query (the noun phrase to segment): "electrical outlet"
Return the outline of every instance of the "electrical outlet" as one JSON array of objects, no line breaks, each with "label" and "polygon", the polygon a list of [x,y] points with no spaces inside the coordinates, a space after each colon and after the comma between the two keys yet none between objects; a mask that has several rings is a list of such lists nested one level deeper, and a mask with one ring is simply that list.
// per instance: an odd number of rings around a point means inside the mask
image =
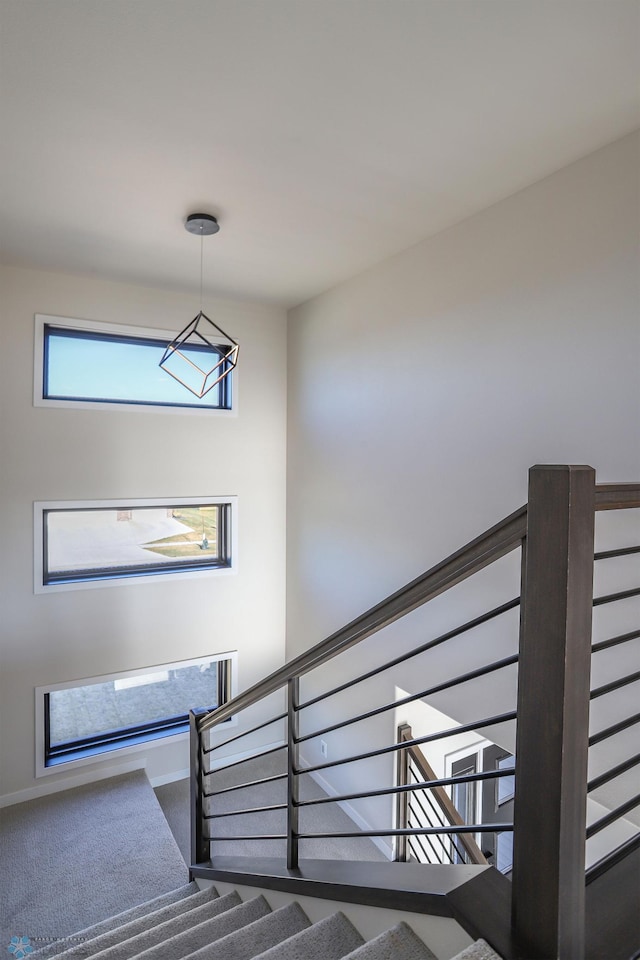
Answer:
[{"label": "electrical outlet", "polygon": [[323,758],[327,758],[328,754],[328,751],[327,742],[321,739],[320,744],[320,748],[321,754]]}]

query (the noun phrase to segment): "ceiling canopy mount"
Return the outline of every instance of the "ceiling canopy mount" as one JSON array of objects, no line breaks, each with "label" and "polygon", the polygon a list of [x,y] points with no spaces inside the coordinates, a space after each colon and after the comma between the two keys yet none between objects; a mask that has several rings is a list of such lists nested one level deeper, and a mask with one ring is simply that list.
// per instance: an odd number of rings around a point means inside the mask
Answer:
[{"label": "ceiling canopy mount", "polygon": [[188,216],[185,223],[185,228],[189,233],[200,236],[209,236],[218,232],[220,227],[216,218],[211,215],[203,213],[193,213]]}]

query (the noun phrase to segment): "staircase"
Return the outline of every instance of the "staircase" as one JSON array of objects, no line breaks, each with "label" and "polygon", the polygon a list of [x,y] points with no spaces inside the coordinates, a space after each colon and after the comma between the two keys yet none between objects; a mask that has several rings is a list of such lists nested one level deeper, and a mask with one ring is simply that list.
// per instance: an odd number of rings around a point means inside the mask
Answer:
[{"label": "staircase", "polygon": [[[625,960],[640,957],[637,898],[640,869],[640,814],[637,692],[638,580],[618,582],[619,567],[640,555],[640,544],[630,531],[640,508],[640,484],[595,484],[595,472],[587,466],[533,466],[528,504],[317,645],[214,711],[191,713],[191,885],[82,932],[69,941],[37,951],[37,957],[166,960],[221,958],[419,960],[436,956],[404,922],[367,942],[340,911],[313,924],[294,898],[312,897],[453,919],[475,942],[452,960],[499,960],[499,955],[510,960]],[[435,791],[444,804],[448,788],[463,783],[496,785],[506,778],[513,782],[514,816],[485,823],[462,822],[454,816],[433,826],[403,826],[392,805],[413,792]],[[473,733],[515,753],[514,767],[449,776],[427,774],[425,782],[407,783],[395,777],[395,758],[429,743],[455,754],[450,746],[461,733]],[[410,863],[401,856],[402,842],[412,837],[480,838],[489,833],[513,836],[512,882],[487,863]],[[436,623],[406,649],[392,641],[349,660],[350,651],[465,582],[487,607],[460,610],[453,594],[450,606],[462,622]],[[454,726],[393,743],[397,709],[444,696],[461,704]],[[513,554],[518,575],[518,596],[487,595],[485,575]],[[327,804],[385,814],[367,826],[328,827],[320,821]],[[395,863],[347,854],[346,841],[378,839],[394,845]],[[620,517],[621,541],[595,549],[594,521],[604,510]],[[242,902],[240,894],[198,888],[195,881],[262,889],[266,894]],[[378,678],[403,669],[414,689],[405,698],[392,698],[395,680],[378,685]],[[454,644],[469,634],[477,659],[468,664]],[[495,678],[510,677],[516,703],[505,704]],[[490,642],[504,618],[511,645],[503,650]],[[610,569],[610,580],[593,591],[594,565]],[[284,892],[292,901],[272,911],[268,891]],[[597,859],[586,861],[586,841],[603,840]],[[597,622],[592,643],[593,611],[613,610],[610,622]],[[249,768],[278,758],[278,765],[251,778]],[[587,822],[587,804],[599,803],[601,814]],[[621,653],[614,675],[608,673],[612,651]],[[452,649],[445,674],[437,657]],[[611,828],[623,831],[609,842],[604,835]],[[321,671],[335,659],[328,681]],[[326,791],[309,790],[309,777]],[[372,680],[374,694],[360,694]],[[234,716],[236,729],[222,726]],[[251,796],[258,786],[269,795]]]},{"label": "staircase", "polygon": [[[452,918],[475,940],[482,938],[508,960],[626,960],[638,950],[637,878],[640,874],[640,795],[637,791],[637,754],[638,638],[637,523],[640,507],[640,484],[596,484],[594,469],[580,465],[537,465],[530,469],[528,503],[339,630],[216,710],[191,714],[191,878]],[[459,735],[501,746],[516,764],[449,775],[445,769],[412,783],[396,774],[396,759],[428,744],[442,757],[457,757]],[[237,751],[263,759],[283,750],[282,772],[241,785],[245,788],[279,783],[283,793],[266,805],[235,808],[229,827],[229,798],[239,787],[226,781],[238,768]],[[463,823],[456,816],[408,825],[402,817],[403,803],[418,792],[446,799],[460,783],[488,793],[480,823],[472,804]],[[414,839],[464,850],[459,838],[469,834],[481,851],[486,834],[495,835],[496,861],[510,868],[511,880],[487,863],[411,863],[402,851]],[[310,859],[307,845],[344,841],[368,838],[391,850],[395,862],[365,863],[359,857]],[[409,722],[402,714],[420,700],[439,711],[445,725],[412,739],[395,740],[396,725]],[[355,812],[354,824],[341,831],[319,829],[308,816],[329,802]],[[327,797],[306,797],[303,783],[309,776],[324,788]],[[255,856],[255,843],[279,843],[278,854]],[[605,515],[606,543],[595,543]],[[238,729],[228,732],[223,724],[233,716]],[[269,819],[278,811],[284,826]]]},{"label": "staircase", "polygon": [[[435,955],[405,923],[400,923],[367,943],[343,913],[337,912],[313,924],[296,901],[273,911],[263,895],[243,902],[236,891],[220,896],[214,886],[203,889],[192,883],[81,931],[66,941],[50,945],[29,955],[40,960],[55,956],[63,960],[135,960],[251,960],[403,960],[436,960]],[[482,940],[458,954],[455,960],[500,960],[497,954]]]}]

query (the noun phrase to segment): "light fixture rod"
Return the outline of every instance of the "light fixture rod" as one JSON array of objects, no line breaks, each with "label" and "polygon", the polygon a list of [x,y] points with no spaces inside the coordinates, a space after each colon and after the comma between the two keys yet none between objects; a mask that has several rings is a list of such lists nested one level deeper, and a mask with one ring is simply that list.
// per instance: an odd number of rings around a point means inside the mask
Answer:
[{"label": "light fixture rod", "polygon": [[201,232],[200,241],[200,306],[200,313],[203,309],[203,240],[204,236]]}]

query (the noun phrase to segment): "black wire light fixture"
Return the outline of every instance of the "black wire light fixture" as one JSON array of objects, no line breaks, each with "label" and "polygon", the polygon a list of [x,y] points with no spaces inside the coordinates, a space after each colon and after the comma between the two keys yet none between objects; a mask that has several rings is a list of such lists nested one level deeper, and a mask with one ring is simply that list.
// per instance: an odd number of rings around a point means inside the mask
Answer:
[{"label": "black wire light fixture", "polygon": [[239,345],[203,312],[203,238],[219,232],[219,224],[214,216],[195,212],[187,217],[185,228],[191,234],[200,236],[200,310],[196,317],[169,343],[159,364],[161,368],[200,399],[230,374],[237,364]]}]

